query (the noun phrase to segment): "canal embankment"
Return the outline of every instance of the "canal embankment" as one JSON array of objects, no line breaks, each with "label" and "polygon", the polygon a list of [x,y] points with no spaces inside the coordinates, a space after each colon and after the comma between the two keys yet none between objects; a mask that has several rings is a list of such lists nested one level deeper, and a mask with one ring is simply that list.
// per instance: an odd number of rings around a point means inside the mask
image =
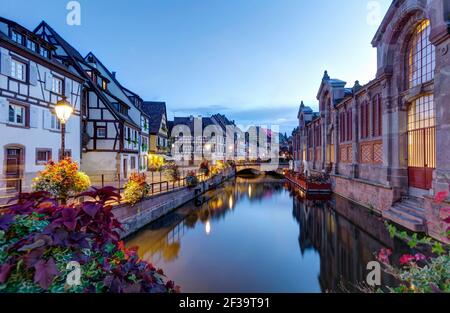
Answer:
[{"label": "canal embankment", "polygon": [[138,231],[145,226],[154,221],[169,213],[208,191],[213,189],[227,180],[235,176],[235,170],[229,170],[220,174],[201,182],[195,187],[183,187],[164,193],[144,198],[142,201],[134,205],[126,203],[118,205],[113,208],[113,214],[122,224],[123,230],[119,233],[122,239]]}]

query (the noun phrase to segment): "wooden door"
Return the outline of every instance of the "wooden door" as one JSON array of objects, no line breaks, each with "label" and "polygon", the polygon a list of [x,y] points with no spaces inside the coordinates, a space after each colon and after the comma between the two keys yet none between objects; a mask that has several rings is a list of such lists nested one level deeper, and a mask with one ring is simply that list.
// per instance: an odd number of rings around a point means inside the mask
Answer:
[{"label": "wooden door", "polygon": [[7,188],[10,190],[19,190],[19,180],[21,176],[21,169],[23,164],[22,157],[22,150],[17,148],[6,148],[6,170]]}]

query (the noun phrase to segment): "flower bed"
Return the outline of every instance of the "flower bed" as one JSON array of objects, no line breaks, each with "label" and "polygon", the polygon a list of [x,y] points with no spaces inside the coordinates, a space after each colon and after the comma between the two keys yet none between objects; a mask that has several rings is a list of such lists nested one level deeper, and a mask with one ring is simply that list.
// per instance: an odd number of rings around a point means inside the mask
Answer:
[{"label": "flower bed", "polygon": [[[136,252],[137,248],[126,249],[119,239],[118,230],[122,229],[121,225],[114,217],[111,206],[105,204],[114,201],[118,201],[120,197],[111,186],[102,189],[84,193],[81,196],[93,199],[76,205],[59,205],[49,193],[41,192],[21,195],[16,204],[0,210],[0,292],[16,293],[43,292],[86,292],[93,293],[112,292],[116,293],[129,292],[174,292],[178,290],[171,281],[165,282],[163,271],[155,269],[152,265],[140,259]],[[74,263],[80,266],[80,280],[72,284],[68,284],[73,268],[69,265]]]},{"label": "flower bed", "polygon": [[78,171],[78,164],[70,158],[66,158],[57,163],[51,161],[47,163],[45,169],[39,173],[39,174],[33,181],[33,189],[36,191],[42,191],[50,193],[54,197],[64,203],[68,200],[68,198],[86,190],[90,187],[90,179],[85,173]]}]

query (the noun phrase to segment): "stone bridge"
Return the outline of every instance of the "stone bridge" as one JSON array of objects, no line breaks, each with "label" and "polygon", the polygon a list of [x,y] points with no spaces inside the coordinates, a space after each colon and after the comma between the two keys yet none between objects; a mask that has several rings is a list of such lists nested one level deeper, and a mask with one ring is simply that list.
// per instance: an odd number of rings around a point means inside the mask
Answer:
[{"label": "stone bridge", "polygon": [[289,169],[289,164],[287,163],[274,164],[270,163],[245,163],[243,164],[237,164],[236,167],[236,173],[238,174],[241,172],[251,172],[255,173],[268,172],[274,172],[281,173],[285,169]]}]

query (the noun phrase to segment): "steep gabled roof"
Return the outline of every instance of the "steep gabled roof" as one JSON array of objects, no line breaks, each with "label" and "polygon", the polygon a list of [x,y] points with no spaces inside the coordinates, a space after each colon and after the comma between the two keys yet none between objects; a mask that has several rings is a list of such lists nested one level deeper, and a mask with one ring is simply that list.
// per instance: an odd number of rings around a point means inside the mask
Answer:
[{"label": "steep gabled roof", "polygon": [[[0,39],[7,44],[15,47],[34,58],[39,59],[39,62],[46,65],[51,65],[59,70],[71,78],[79,82],[83,82],[83,78],[79,76],[76,72],[71,71],[61,60],[55,57],[47,58],[42,56],[38,53],[29,49],[22,45],[12,40],[9,36],[9,34],[4,33],[4,28],[0,32]],[[6,18],[0,17],[0,23],[7,24],[9,28],[13,28],[31,38],[39,44],[45,44],[46,49],[54,51],[56,48],[51,42],[44,38],[43,38],[19,24]]]},{"label": "steep gabled roof", "polygon": [[94,71],[98,74],[100,73],[98,69],[89,64],[74,47],[73,47],[66,41],[49,25],[43,20],[34,31],[34,33],[53,44],[57,48],[56,53],[60,56],[67,59],[77,71],[80,76],[84,78],[85,82],[89,85],[90,89],[94,91],[99,98],[114,116],[118,119],[124,121],[133,126],[139,128],[139,126],[134,123],[130,117],[122,114],[114,103],[114,97],[106,95],[99,87],[95,81],[94,83],[85,71],[90,69]]},{"label": "steep gabled roof", "polygon": [[159,132],[164,114],[167,120],[166,105],[166,103],[164,102],[144,101],[142,105],[142,111],[148,115],[150,119],[149,128],[150,133],[155,134]]}]

